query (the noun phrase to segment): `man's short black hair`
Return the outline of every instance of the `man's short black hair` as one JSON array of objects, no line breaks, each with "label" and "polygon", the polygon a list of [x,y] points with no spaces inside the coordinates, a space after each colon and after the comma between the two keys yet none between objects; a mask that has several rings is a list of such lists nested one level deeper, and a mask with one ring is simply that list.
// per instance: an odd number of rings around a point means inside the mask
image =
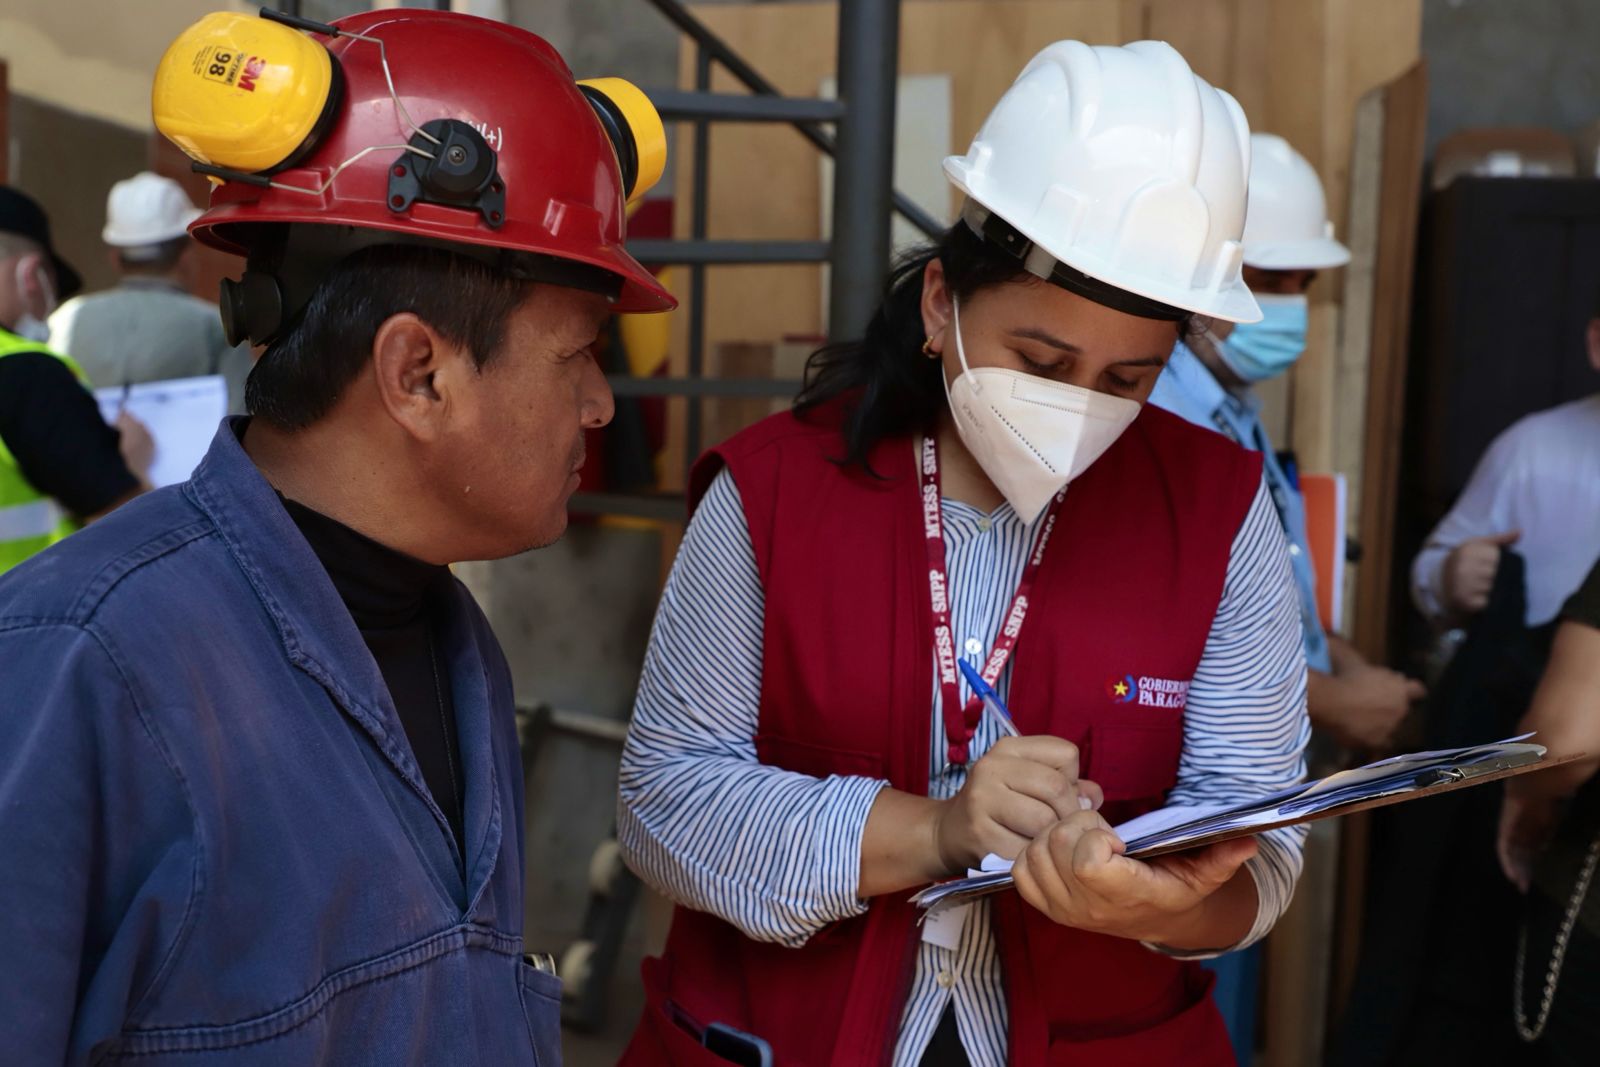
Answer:
[{"label": "man's short black hair", "polygon": [[502,345],[509,315],[529,296],[534,283],[505,275],[478,261],[440,249],[390,245],[363,249],[341,260],[319,284],[299,319],[260,356],[247,381],[246,405],[250,413],[285,431],[310,427],[328,413],[371,356],[372,343],[381,324],[395,314],[413,312],[449,342],[466,346],[480,369],[492,360]]}]

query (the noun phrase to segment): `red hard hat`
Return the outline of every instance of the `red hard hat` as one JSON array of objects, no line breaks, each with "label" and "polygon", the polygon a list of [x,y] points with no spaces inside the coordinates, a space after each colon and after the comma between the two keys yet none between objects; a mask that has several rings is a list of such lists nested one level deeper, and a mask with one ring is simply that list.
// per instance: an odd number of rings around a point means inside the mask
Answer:
[{"label": "red hard hat", "polygon": [[[460,244],[533,253],[600,268],[623,279],[613,310],[630,313],[670,310],[677,302],[624,248],[626,186],[622,163],[596,111],[555,49],[533,33],[495,21],[440,10],[394,9],[359,13],[332,23],[341,36],[315,37],[335,59],[326,110],[308,139],[310,148],[269,174],[275,188],[256,175],[232,174],[213,190],[209,208],[190,229],[203,244],[241,255],[251,251],[249,224],[282,223],[347,225]],[[418,126],[450,118],[474,127],[493,152],[497,171],[492,210],[397,196],[391,182],[418,158],[403,147],[419,143],[391,94],[382,63],[384,53],[403,109]],[[374,42],[345,35],[359,34],[383,41],[383,53]],[[162,120],[161,84],[158,77],[157,117]]]}]

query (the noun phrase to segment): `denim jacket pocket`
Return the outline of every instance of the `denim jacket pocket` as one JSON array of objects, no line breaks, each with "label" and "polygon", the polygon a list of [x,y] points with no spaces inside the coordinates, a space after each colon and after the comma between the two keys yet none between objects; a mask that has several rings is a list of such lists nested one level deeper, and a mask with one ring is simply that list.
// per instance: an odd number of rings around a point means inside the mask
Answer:
[{"label": "denim jacket pocket", "polygon": [[561,1008],[563,983],[557,975],[541,970],[525,961],[519,965],[519,980],[523,1010],[531,1044],[539,1067],[561,1067]]}]

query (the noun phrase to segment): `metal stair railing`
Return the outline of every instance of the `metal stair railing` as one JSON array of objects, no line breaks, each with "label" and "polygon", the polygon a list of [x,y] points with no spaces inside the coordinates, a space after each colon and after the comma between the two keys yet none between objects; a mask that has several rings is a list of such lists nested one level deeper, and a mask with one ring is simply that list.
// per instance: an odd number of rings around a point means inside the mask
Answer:
[{"label": "metal stair railing", "polygon": [[[859,335],[873,311],[889,256],[889,218],[896,212],[930,237],[943,230],[939,221],[891,186],[899,0],[839,0],[838,99],[789,98],[677,0],[645,0],[695,44],[695,88],[648,90],[664,120],[691,124],[694,134],[688,239],[630,241],[629,249],[641,262],[688,267],[688,359],[684,376],[642,379],[627,375],[607,376],[617,396],[680,397],[688,401],[684,462],[691,465],[704,445],[702,400],[719,396],[793,398],[801,383],[791,380],[727,379],[705,377],[705,274],[707,266],[812,263],[830,264],[829,323],[834,339]],[[708,240],[710,125],[714,122],[771,122],[791,124],[813,147],[835,159],[833,240]],[[577,511],[682,521],[680,493],[575,493],[570,505]],[[715,93],[710,90],[713,65],[719,65],[748,90],[747,94]],[[836,123],[837,136],[824,127]]]}]

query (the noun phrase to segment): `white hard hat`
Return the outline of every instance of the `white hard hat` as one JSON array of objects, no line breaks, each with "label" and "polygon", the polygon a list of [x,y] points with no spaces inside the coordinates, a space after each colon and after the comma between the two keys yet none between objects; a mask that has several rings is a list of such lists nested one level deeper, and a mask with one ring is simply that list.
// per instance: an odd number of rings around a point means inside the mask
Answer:
[{"label": "white hard hat", "polygon": [[1021,255],[1029,271],[1123,310],[1152,317],[1176,317],[1175,309],[1236,322],[1256,322],[1261,314],[1241,275],[1246,186],[1250,157],[1247,119],[1235,99],[1196,76],[1179,53],[1165,42],[1143,41],[1116,48],[1063,40],[1047,47],[1030,62],[988,116],[966,156],[945,159],[946,176],[969,198],[963,213],[970,227]]},{"label": "white hard hat", "polygon": [[1251,136],[1253,162],[1249,182],[1249,203],[1244,235],[1244,262],[1251,267],[1270,270],[1313,270],[1345,266],[1351,258],[1347,248],[1334,239],[1334,225],[1327,217],[1325,198],[1321,183],[1313,167],[1280,136],[1257,132]]},{"label": "white hard hat", "polygon": [[138,249],[161,245],[186,235],[188,225],[201,214],[177,182],[151,172],[141,172],[133,177],[115,183],[107,198],[107,222],[101,234],[104,242],[120,249]]}]

